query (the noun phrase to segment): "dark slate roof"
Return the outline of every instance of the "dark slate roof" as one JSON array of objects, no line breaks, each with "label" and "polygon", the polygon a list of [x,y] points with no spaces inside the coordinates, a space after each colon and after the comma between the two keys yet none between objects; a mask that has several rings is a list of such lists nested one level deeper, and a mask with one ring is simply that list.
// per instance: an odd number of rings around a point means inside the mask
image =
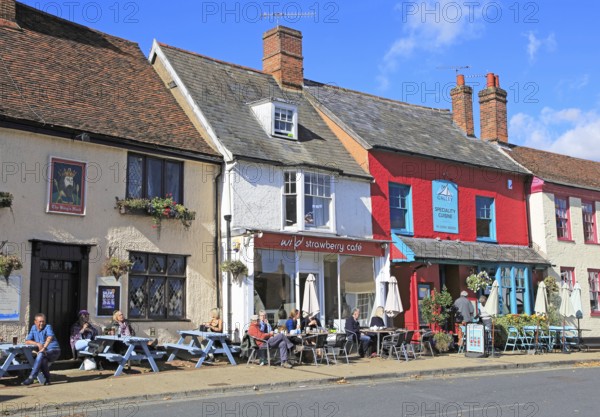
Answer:
[{"label": "dark slate roof", "polygon": [[58,18],[17,2],[16,7],[16,20],[21,29],[0,28],[0,118],[8,121],[71,131],[86,132],[92,136],[118,141],[135,142],[193,153],[198,157],[215,159],[220,156],[201,136],[147,60],[137,44]]},{"label": "dark slate roof", "polygon": [[324,112],[345,127],[358,140],[362,140],[364,145],[369,147],[402,152],[513,172],[523,172],[521,168],[499,150],[495,144],[468,137],[457,127],[453,124],[452,115],[448,110],[436,109],[400,102],[350,90],[305,80],[306,90],[313,96],[317,106],[321,105]]},{"label": "dark slate roof", "polygon": [[533,249],[525,246],[500,245],[478,242],[460,242],[449,240],[441,240],[422,238],[411,238],[403,236],[398,236],[400,240],[405,247],[398,248],[403,254],[407,255],[408,259],[412,261],[410,254],[414,256],[414,260],[449,260],[467,262],[521,263],[525,264],[550,265],[550,263],[539,253]]},{"label": "dark slate roof", "polygon": [[[160,48],[219,138],[226,148],[235,156],[291,166],[305,165],[331,169],[347,175],[371,178],[350,155],[307,99],[302,92],[295,92],[281,89],[273,77],[260,71],[231,64],[159,43]],[[298,107],[298,140],[275,138],[267,134],[256,118],[249,104],[264,99],[272,98],[290,101]]]},{"label": "dark slate roof", "polygon": [[515,146],[506,150],[507,154],[513,158],[536,176],[546,181],[571,186],[600,190],[600,163],[568,156],[525,147],[519,146]]}]

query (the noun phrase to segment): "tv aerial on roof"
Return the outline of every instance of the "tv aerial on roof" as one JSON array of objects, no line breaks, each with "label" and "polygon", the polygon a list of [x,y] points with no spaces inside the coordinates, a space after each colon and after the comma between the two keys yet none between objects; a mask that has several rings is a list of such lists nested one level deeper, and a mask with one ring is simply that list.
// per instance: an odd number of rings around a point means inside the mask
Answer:
[{"label": "tv aerial on roof", "polygon": [[440,66],[436,67],[436,69],[441,70],[453,70],[458,74],[459,71],[464,69],[468,69],[472,68],[468,65],[464,65],[466,66]]},{"label": "tv aerial on roof", "polygon": [[309,12],[287,13],[281,12],[267,13],[265,12],[261,14],[261,19],[269,18],[269,21],[276,20],[277,26],[279,26],[279,19],[286,18],[295,18],[314,17],[316,12]]}]

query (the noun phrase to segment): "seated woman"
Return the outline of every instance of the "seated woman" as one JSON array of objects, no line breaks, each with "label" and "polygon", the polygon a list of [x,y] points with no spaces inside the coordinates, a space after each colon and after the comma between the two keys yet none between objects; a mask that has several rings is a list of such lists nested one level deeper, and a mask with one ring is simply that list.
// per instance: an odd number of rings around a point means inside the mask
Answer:
[{"label": "seated woman", "polygon": [[220,310],[217,308],[212,308],[211,311],[211,320],[202,324],[200,327],[200,331],[204,331],[218,333],[222,333],[223,329],[223,323],[220,317]]},{"label": "seated woman", "polygon": [[381,327],[385,327],[385,323],[383,318],[384,314],[384,307],[382,306],[378,306],[373,317],[371,319],[369,327],[375,327],[373,326]]},{"label": "seated woman", "polygon": [[91,324],[88,310],[81,310],[78,314],[78,321],[71,326],[70,343],[74,357],[76,357],[78,351],[87,350],[90,343],[99,334],[98,329]]},{"label": "seated woman", "polygon": [[[377,327],[381,328],[385,327],[385,323],[383,318],[384,314],[384,307],[378,306],[375,311],[374,315],[371,319],[369,327]],[[377,333],[368,332],[367,334],[371,339],[371,343],[374,348],[375,352],[372,353],[371,356],[376,356],[378,336]],[[380,342],[381,344],[381,338],[379,338]]]},{"label": "seated woman", "polygon": [[113,312],[111,327],[117,329],[118,335],[123,336],[135,336],[135,332],[129,322],[124,316],[124,315],[119,309]]},{"label": "seated woman", "polygon": [[287,321],[286,322],[286,331],[290,333],[296,331],[298,328],[298,321],[300,316],[300,312],[296,309],[292,309],[289,316]]}]

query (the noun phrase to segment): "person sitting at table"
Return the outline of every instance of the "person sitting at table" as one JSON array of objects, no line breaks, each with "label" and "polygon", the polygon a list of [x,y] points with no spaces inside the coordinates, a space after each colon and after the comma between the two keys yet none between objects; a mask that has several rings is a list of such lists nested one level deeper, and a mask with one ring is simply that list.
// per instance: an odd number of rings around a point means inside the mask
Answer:
[{"label": "person sitting at table", "polygon": [[382,306],[378,306],[375,311],[374,315],[371,319],[369,327],[374,327],[376,326],[381,328],[386,326],[385,325],[384,318],[383,319],[384,313],[384,307]]},{"label": "person sitting at table", "polygon": [[289,316],[287,321],[286,322],[286,330],[290,333],[291,333],[295,332],[298,328],[298,321],[300,318],[300,314],[299,310],[295,309],[292,309]]},{"label": "person sitting at table", "polygon": [[305,330],[315,330],[322,327],[321,323],[317,317],[318,312],[312,315],[308,315],[306,312],[305,315],[304,319],[303,317],[301,328]]},{"label": "person sitting at table", "polygon": [[345,321],[345,328],[346,334],[349,340],[359,344],[358,352],[360,357],[363,358],[369,349],[371,344],[371,338],[368,336],[360,333],[360,325],[358,321],[360,314],[360,309],[354,308],[351,315]]},{"label": "person sitting at table", "polygon": [[22,385],[31,385],[37,377],[40,371],[43,373],[45,380],[44,385],[50,385],[50,380],[49,363],[56,361],[59,357],[61,352],[59,344],[52,329],[51,325],[46,324],[46,316],[42,313],[35,314],[34,324],[26,338],[25,344],[31,345],[35,345],[37,349],[33,351],[37,355],[29,377],[22,382]]},{"label": "person sitting at table", "polygon": [[[370,322],[370,328],[376,327],[381,328],[385,327],[385,323],[383,318],[384,312],[384,307],[378,306],[375,311],[375,313]],[[367,334],[371,339],[371,344],[377,347],[378,335],[377,333],[368,332]],[[376,352],[371,353],[371,357],[377,356]]]},{"label": "person sitting at table", "polygon": [[[70,339],[70,345],[75,358],[76,357],[76,353],[83,350],[87,350],[91,342],[98,336],[99,332],[97,328],[91,324],[88,310],[81,310],[78,314],[78,320],[71,326]],[[98,347],[92,343],[91,348]]]},{"label": "person sitting at table", "polygon": [[135,332],[133,328],[129,322],[124,316],[121,310],[117,310],[113,312],[111,327],[119,329],[115,330],[118,332],[117,335],[122,336],[135,336]]},{"label": "person sitting at table", "polygon": [[264,333],[269,333],[273,331],[273,329],[271,325],[268,320],[267,314],[265,310],[260,310],[258,316],[259,314],[259,323],[260,331]]},{"label": "person sitting at table", "polygon": [[258,347],[261,348],[266,342],[267,348],[278,348],[279,350],[281,361],[281,366],[285,368],[292,368],[292,365],[288,361],[288,349],[294,348],[294,344],[282,333],[275,334],[272,332],[267,333],[261,332],[259,323],[260,319],[258,315],[253,315],[251,318],[251,323],[248,330],[248,335],[257,339],[256,342]]},{"label": "person sitting at table", "polygon": [[222,333],[223,329],[223,323],[220,317],[220,310],[217,308],[213,308],[211,311],[211,320],[202,324],[199,329],[201,331],[220,333]]},{"label": "person sitting at table", "polygon": [[480,306],[479,311],[479,318],[481,322],[485,327],[486,329],[491,330],[492,324],[492,318],[490,314],[486,310],[485,306],[487,302],[487,297],[483,295],[481,295],[479,299]]},{"label": "person sitting at table", "polygon": [[281,330],[285,331],[286,327],[287,318],[287,314],[283,306],[283,304],[278,311],[278,318],[277,327]]}]

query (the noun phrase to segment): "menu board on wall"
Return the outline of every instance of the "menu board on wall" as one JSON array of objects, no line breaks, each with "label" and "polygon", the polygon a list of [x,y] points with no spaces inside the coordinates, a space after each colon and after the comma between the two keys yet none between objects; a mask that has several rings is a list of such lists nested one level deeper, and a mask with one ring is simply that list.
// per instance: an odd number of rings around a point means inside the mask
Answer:
[{"label": "menu board on wall", "polygon": [[0,321],[19,321],[20,319],[21,280],[21,276],[13,275],[7,279],[0,275]]},{"label": "menu board on wall", "polygon": [[97,287],[96,312],[97,316],[112,316],[113,312],[120,309],[121,287],[120,283],[113,277],[98,277],[97,282]]}]

